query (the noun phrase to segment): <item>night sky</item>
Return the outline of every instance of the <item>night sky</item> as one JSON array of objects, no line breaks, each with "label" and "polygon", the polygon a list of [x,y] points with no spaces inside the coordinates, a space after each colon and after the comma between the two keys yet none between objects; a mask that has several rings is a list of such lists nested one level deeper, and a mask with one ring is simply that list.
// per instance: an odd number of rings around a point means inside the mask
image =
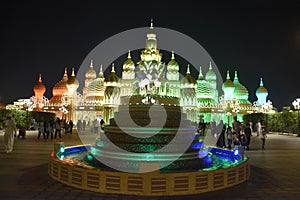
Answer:
[{"label": "night sky", "polygon": [[[259,83],[259,78],[263,77],[265,86],[269,92],[268,97],[279,110],[284,106],[291,106],[294,99],[300,96],[299,86],[300,48],[300,4],[295,1],[282,1],[275,4],[271,1],[255,0],[248,3],[240,1],[200,1],[199,6],[194,5],[188,1],[181,1],[187,3],[166,2],[162,4],[161,1],[124,1],[123,5],[114,1],[105,4],[100,1],[52,1],[46,3],[39,1],[2,2],[0,10],[1,41],[0,45],[1,57],[0,99],[3,103],[11,103],[20,98],[30,98],[33,94],[33,88],[38,79],[38,74],[42,72],[43,82],[47,88],[46,97],[50,98],[52,94],[52,88],[62,77],[65,67],[78,69],[85,58],[91,50],[104,40],[120,32],[130,29],[149,26],[150,19],[154,18],[154,26],[168,28],[184,33],[199,42],[208,52],[218,67],[221,74],[225,79],[227,69],[233,78],[234,70],[238,70],[241,83],[248,88],[250,101],[256,100],[254,95]],[[192,74],[196,77],[199,74]]]}]

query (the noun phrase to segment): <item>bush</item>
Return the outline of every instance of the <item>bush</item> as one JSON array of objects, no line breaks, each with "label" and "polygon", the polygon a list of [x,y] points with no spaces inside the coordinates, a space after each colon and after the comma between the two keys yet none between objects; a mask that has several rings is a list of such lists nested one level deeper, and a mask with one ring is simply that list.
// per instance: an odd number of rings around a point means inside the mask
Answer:
[{"label": "bush", "polygon": [[252,121],[254,125],[260,120],[264,122],[261,124],[266,124],[266,120],[268,120],[268,129],[269,131],[280,132],[288,128],[292,130],[293,133],[299,133],[298,124],[298,117],[296,112],[282,112],[278,113],[272,113],[268,114],[256,113],[248,114],[243,116],[243,119],[245,123]]},{"label": "bush", "polygon": [[0,109],[0,127],[2,130],[3,126],[4,122],[5,124],[7,114],[9,113],[14,115],[17,126],[17,128],[26,127],[24,128],[29,129],[31,120],[34,119],[38,120],[42,118],[43,117],[45,121],[49,121],[50,118],[54,118],[53,119],[57,116],[56,115],[55,113],[43,112],[28,111],[20,110],[12,110]]}]

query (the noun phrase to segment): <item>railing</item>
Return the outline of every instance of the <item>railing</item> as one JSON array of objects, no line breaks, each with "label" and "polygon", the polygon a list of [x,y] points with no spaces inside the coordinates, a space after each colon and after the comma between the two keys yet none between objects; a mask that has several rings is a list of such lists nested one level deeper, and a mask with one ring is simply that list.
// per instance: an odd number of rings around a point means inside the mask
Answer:
[{"label": "railing", "polygon": [[62,183],[73,187],[102,193],[119,194],[125,194],[149,196],[156,196],[165,195],[169,196],[180,195],[187,195],[196,194],[218,190],[234,186],[248,180],[250,176],[250,166],[249,161],[247,158],[240,164],[232,167],[219,169],[210,171],[182,172],[178,172],[164,173],[157,171],[149,173],[132,173],[122,172],[104,171],[97,168],[73,165],[58,159],[52,151],[49,158],[48,173],[52,178]]}]

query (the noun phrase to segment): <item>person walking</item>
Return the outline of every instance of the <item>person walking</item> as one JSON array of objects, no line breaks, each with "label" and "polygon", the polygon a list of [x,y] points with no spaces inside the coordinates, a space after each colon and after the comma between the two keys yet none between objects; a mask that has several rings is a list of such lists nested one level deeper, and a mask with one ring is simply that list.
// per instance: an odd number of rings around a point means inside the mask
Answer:
[{"label": "person walking", "polygon": [[[17,127],[17,123],[16,123],[14,114],[13,113],[11,119],[16,125]],[[17,129],[14,133],[14,137],[18,136],[17,135]]]},{"label": "person walking", "polygon": [[43,116],[42,118],[41,116],[41,119],[38,123],[38,135],[37,140],[38,140],[40,139],[40,135],[43,134],[43,137],[45,141],[46,139],[46,123]]},{"label": "person walking", "polygon": [[77,122],[76,126],[78,134],[79,133],[81,133],[83,129],[82,127],[83,125],[81,120],[79,119]]},{"label": "person walking", "polygon": [[61,139],[61,123],[60,118],[58,118],[56,119],[55,128],[55,132],[54,139],[58,138],[57,137],[57,133],[59,135],[60,141]]},{"label": "person walking", "polygon": [[55,127],[55,121],[51,118],[49,121],[47,131],[47,140],[49,138],[49,134],[51,136],[51,140],[53,140],[53,134]]},{"label": "person walking", "polygon": [[14,120],[12,120],[12,116],[13,115],[9,114],[7,115],[7,119],[4,125],[5,128],[4,139],[5,152],[7,153],[11,153],[13,149],[14,139],[14,132],[16,132],[16,125]]},{"label": "person walking", "polygon": [[259,120],[256,125],[257,131],[257,137],[260,136],[261,132],[261,127],[262,129],[261,124],[261,123]]}]

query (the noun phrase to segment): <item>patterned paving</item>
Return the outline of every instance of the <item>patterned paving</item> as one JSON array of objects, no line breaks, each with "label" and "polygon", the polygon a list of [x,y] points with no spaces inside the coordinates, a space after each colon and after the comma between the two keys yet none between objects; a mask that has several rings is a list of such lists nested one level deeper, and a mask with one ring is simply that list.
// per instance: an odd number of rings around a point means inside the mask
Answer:
[{"label": "patterned paving", "polygon": [[[27,132],[27,139],[16,139],[14,151],[10,154],[4,153],[3,138],[3,133],[0,132],[0,191],[1,199],[84,199],[102,199],[107,200],[120,199],[124,200],[129,199],[151,199],[155,200],[168,199],[196,200],[203,199],[300,199],[300,137],[279,135],[275,133],[267,135],[266,150],[260,150],[260,141],[255,135],[252,138],[250,150],[245,153],[250,157],[251,167],[251,176],[249,181],[229,189],[199,195],[175,197],[148,197],[117,195],[108,195],[85,191],[66,186],[55,181],[50,178],[47,173],[47,158],[49,153],[53,148],[54,141],[36,141],[37,132]],[[77,134],[62,136],[66,146],[81,144]],[[94,135],[86,135],[86,137],[94,138]]]}]

